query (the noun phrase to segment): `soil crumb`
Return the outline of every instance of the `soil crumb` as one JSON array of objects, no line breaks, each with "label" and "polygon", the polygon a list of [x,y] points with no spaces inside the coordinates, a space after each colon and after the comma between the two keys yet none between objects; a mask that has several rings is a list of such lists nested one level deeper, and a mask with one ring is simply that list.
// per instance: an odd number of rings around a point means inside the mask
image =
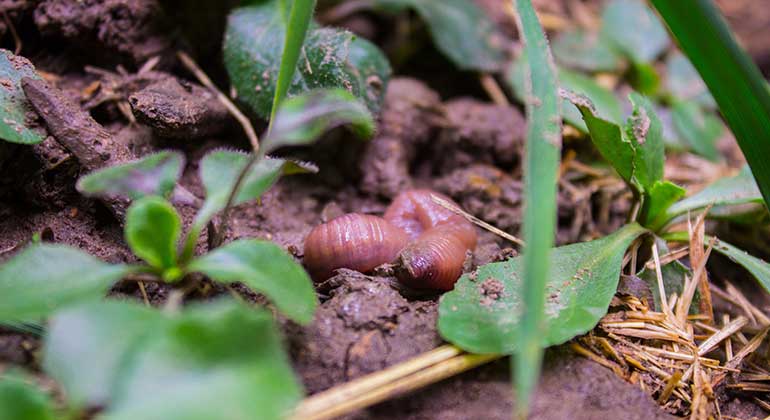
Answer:
[{"label": "soil crumb", "polygon": [[497,279],[493,278],[488,278],[479,286],[482,297],[480,303],[485,306],[491,305],[493,301],[500,299],[504,293],[504,283]]}]

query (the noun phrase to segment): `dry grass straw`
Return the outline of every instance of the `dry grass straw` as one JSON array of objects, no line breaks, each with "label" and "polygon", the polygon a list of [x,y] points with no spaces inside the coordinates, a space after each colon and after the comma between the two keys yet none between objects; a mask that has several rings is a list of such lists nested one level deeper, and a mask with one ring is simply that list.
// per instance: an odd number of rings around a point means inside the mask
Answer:
[{"label": "dry grass straw", "polygon": [[[570,345],[575,352],[608,368],[624,379],[639,386],[654,397],[666,411],[693,419],[722,418],[715,392],[718,387],[754,394],[758,404],[770,406],[770,402],[763,400],[770,391],[770,368],[760,367],[751,360],[766,338],[770,327],[770,319],[758,308],[751,304],[740,291],[727,282],[726,291],[709,284],[705,267],[715,241],[704,243],[704,212],[694,223],[688,222],[690,242],[688,247],[677,249],[660,256],[656,245],[652,245],[652,260],[644,265],[655,270],[659,295],[667,298],[662,300],[660,308],[652,309],[650,303],[633,296],[623,296],[615,300],[617,306],[600,321],[598,329]],[[689,256],[694,275],[685,278],[681,295],[665,289],[661,268],[663,262],[671,262],[684,256]],[[721,315],[718,324],[713,314],[712,293],[718,298],[731,303],[740,308],[740,313]],[[697,316],[690,313],[697,290],[699,295]]]}]

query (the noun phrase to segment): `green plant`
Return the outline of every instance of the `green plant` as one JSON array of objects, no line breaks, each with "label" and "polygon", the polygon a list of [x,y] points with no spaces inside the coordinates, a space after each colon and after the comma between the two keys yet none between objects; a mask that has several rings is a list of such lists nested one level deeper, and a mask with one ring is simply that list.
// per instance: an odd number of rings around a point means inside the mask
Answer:
[{"label": "green plant", "polygon": [[722,114],[733,132],[753,172],[766,203],[770,201],[770,164],[765,158],[770,152],[770,94],[766,87],[766,82],[756,66],[736,42],[723,18],[710,0],[689,0],[672,2],[663,0],[653,0],[652,3],[660,13],[677,39],[681,47],[705,81]]}]

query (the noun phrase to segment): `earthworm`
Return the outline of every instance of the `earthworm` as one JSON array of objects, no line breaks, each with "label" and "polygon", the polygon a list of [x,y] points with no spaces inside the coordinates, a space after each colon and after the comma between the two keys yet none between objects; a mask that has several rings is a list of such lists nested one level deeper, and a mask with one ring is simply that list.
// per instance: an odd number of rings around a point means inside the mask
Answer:
[{"label": "earthworm", "polygon": [[304,263],[315,280],[322,281],[331,276],[336,268],[348,268],[364,272],[386,263],[394,263],[397,278],[408,286],[418,289],[450,290],[461,274],[467,251],[476,248],[476,229],[467,220],[433,201],[432,194],[450,202],[449,198],[429,190],[409,190],[398,195],[387,209],[383,217],[353,213],[342,216],[315,227],[306,238]]}]

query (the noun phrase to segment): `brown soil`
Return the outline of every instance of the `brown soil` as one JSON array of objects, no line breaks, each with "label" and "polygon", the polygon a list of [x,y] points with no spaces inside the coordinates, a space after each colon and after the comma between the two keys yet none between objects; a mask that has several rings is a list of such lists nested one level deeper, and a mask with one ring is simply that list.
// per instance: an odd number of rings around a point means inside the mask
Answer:
[{"label": "brown soil", "polygon": [[[113,263],[135,261],[122,239],[120,204],[83,198],[73,187],[79,174],[167,147],[185,152],[188,162],[181,182],[186,192],[200,198],[204,194],[196,173],[201,156],[217,147],[246,149],[249,145],[236,123],[223,112],[222,106],[178,67],[173,49],[181,29],[170,23],[157,0],[33,0],[0,3],[26,40],[22,54],[31,57],[40,70],[55,73],[48,78],[55,95],[41,95],[53,101],[53,116],[40,112],[51,137],[38,146],[1,151],[13,157],[0,166],[0,261],[9,258],[38,234],[44,240],[72,245]],[[470,213],[516,236],[521,224],[521,157],[526,125],[520,108],[490,104],[463,82],[469,75],[457,75],[455,83],[399,77],[389,83],[377,137],[364,145],[342,129],[333,132],[312,148],[291,151],[292,156],[314,161],[320,168],[319,174],[285,177],[256,203],[236,207],[226,240],[253,236],[273,240],[301,259],[304,236],[319,222],[348,211],[381,215],[393,196],[407,187],[431,188],[447,194]],[[336,276],[317,286],[322,303],[311,326],[301,327],[283,319],[282,325],[294,367],[309,393],[313,393],[408,359],[443,343],[436,329],[438,295],[404,290],[386,270],[372,276],[341,269]],[[560,347],[548,351],[544,373],[534,402],[532,419],[593,418],[670,419],[647,394],[609,371]],[[346,417],[350,419],[510,419],[513,400],[506,359]],[[596,176],[566,164],[559,189],[559,224],[557,241],[562,244],[600,237],[623,224],[631,202],[621,183],[595,183]],[[0,365],[13,364],[39,369],[37,338],[0,329]],[[482,230],[469,268],[515,255],[510,243]],[[743,418],[765,416],[753,402],[733,400],[725,403],[723,413]],[[225,9],[213,7],[212,22],[195,35],[204,39],[220,39]],[[83,149],[69,146],[65,128],[74,125],[86,129],[97,142],[90,145],[76,136]],[[564,161],[591,162],[596,156],[568,142]],[[147,290],[151,304],[163,304],[170,288],[149,283]],[[142,299],[136,283],[117,284],[111,294]],[[481,285],[488,300],[500,298],[500,285],[490,278]],[[14,48],[4,23],[0,27],[3,48]],[[551,13],[568,13],[562,2],[546,2]],[[179,206],[188,225],[194,208],[189,203]],[[223,292],[215,286],[194,295],[195,299]],[[140,67],[157,54],[159,71]],[[634,282],[624,282],[623,293],[641,293]],[[45,47],[49,43],[77,53],[70,56]],[[173,16],[175,22],[193,22],[195,15]],[[513,37],[509,17],[497,16]],[[238,287],[246,297],[262,302],[261,297]],[[218,65],[208,65],[211,76],[220,75]],[[368,26],[378,21],[357,15]],[[204,251],[207,238],[204,233],[198,248]]]}]

